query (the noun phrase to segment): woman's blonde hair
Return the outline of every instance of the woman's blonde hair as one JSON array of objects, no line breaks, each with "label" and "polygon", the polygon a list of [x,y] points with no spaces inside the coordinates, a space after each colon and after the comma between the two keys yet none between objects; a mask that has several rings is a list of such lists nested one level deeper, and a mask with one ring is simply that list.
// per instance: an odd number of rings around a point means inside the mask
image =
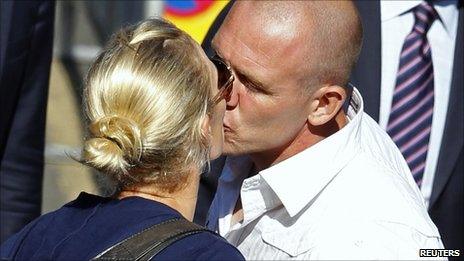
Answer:
[{"label": "woman's blonde hair", "polygon": [[84,94],[85,111],[89,121],[89,136],[84,145],[81,162],[94,168],[107,175],[112,180],[116,182],[117,190],[127,187],[150,183],[162,190],[172,192],[181,186],[192,166],[202,168],[209,156],[208,143],[202,131],[202,122],[211,109],[211,73],[202,57],[201,49],[192,38],[169,22],[159,18],[147,19],[135,26],[124,28],[114,35],[105,49],[97,58],[91,67],[86,78]]}]

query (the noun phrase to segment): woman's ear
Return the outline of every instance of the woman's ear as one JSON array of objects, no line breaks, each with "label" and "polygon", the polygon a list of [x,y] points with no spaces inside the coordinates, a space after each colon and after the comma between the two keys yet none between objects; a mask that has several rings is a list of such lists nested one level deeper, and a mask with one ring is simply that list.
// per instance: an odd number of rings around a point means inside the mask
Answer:
[{"label": "woman's ear", "polygon": [[338,114],[342,107],[346,99],[347,95],[346,89],[336,85],[331,86],[325,86],[317,90],[313,93],[309,107],[308,122],[313,126],[320,126],[325,124],[334,118]]}]

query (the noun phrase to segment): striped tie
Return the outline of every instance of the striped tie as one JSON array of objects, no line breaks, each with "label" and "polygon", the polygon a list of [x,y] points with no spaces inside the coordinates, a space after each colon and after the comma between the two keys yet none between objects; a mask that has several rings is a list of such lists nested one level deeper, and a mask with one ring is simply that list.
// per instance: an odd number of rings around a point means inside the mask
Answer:
[{"label": "striped tie", "polygon": [[419,187],[421,186],[426,160],[429,143],[433,115],[434,95],[434,77],[430,46],[426,36],[430,27],[437,16],[435,9],[427,2],[423,2],[414,9],[415,23],[411,32],[406,38],[402,49],[396,83],[393,95],[391,111],[387,127],[387,131],[402,153],[408,164],[414,178]]}]

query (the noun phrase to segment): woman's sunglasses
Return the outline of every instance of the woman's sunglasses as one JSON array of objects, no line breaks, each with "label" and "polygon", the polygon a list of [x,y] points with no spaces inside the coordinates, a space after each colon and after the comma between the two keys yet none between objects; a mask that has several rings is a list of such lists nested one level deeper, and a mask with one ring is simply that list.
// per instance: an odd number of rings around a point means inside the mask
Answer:
[{"label": "woman's sunglasses", "polygon": [[225,100],[229,99],[232,91],[234,76],[232,72],[231,67],[224,62],[218,55],[216,55],[211,58],[210,59],[217,69],[218,73],[218,93],[214,96],[213,100],[213,104],[215,105],[219,103],[222,99],[226,99]]}]

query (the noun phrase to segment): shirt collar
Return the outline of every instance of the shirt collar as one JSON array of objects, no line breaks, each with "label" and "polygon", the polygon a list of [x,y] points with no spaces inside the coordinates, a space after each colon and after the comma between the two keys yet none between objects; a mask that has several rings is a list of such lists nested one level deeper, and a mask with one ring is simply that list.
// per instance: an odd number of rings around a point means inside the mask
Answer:
[{"label": "shirt collar", "polygon": [[360,127],[363,111],[363,102],[360,93],[354,88],[350,104],[347,115],[350,122],[337,132],[303,151],[267,169],[263,170],[259,173],[282,203],[289,214],[292,217],[299,213],[303,208],[309,204],[357,153],[359,149],[360,139]]},{"label": "shirt collar", "polygon": [[[456,28],[458,12],[456,0],[443,0],[439,1],[433,1],[433,5],[437,12],[442,22],[445,29],[450,36],[454,35],[453,34],[453,28]],[[402,15],[418,5],[424,1],[418,0],[412,0],[408,1],[380,1],[381,9],[381,21],[383,22]]]}]

